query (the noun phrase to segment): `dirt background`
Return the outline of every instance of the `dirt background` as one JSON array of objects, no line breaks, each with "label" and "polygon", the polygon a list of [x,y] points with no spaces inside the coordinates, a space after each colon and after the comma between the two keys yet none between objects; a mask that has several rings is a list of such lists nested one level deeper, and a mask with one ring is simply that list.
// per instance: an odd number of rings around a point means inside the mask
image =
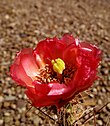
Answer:
[{"label": "dirt background", "polygon": [[[30,110],[27,114],[28,106],[27,99],[24,93],[24,89],[20,87],[16,87],[15,82],[10,78],[9,73],[9,68],[17,52],[23,48],[30,47],[34,48],[38,42],[38,41],[43,39],[47,37],[55,37],[53,36],[61,37],[65,33],[72,33],[76,37],[82,39],[80,40],[88,41],[92,43],[97,45],[103,52],[102,60],[101,64],[99,68],[99,76],[102,78],[95,82],[94,87],[91,89],[93,94],[92,95],[96,102],[96,105],[102,106],[108,102],[110,102],[110,40],[110,0],[0,0],[0,126],[56,126],[55,122],[51,123],[49,119],[45,115],[45,119],[37,116],[38,110],[36,109]],[[96,116],[96,126],[110,126],[110,103]],[[93,119],[85,124],[87,126],[93,126]]]}]

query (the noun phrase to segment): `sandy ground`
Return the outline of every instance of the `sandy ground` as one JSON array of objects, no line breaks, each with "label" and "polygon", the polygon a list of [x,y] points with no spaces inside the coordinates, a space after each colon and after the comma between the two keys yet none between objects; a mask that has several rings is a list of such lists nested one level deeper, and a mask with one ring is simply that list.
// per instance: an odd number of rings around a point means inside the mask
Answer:
[{"label": "sandy ground", "polygon": [[[17,52],[23,48],[30,47],[34,48],[38,42],[38,41],[43,39],[47,37],[51,37],[56,36],[61,37],[65,33],[72,33],[76,37],[80,38],[81,40],[88,41],[96,45],[103,51],[102,62],[99,68],[99,75],[102,79],[97,80],[94,85],[92,89],[91,88],[93,98],[95,101],[95,106],[102,106],[108,102],[110,102],[110,0],[0,0],[0,126],[56,126],[55,122],[51,122],[46,115],[44,118],[37,115],[40,111],[34,108],[27,113],[26,112],[29,106],[26,99],[27,99],[24,93],[24,89],[20,87],[16,87],[15,82],[10,78],[9,73],[9,68]],[[110,103],[106,107],[105,106],[96,117],[96,126],[110,126]],[[93,119],[85,124],[87,126],[93,126]]]}]

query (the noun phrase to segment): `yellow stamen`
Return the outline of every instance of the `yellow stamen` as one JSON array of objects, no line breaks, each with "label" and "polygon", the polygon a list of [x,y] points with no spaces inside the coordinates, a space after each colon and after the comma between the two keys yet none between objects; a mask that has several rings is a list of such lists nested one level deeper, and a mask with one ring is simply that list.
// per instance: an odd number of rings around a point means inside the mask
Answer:
[{"label": "yellow stamen", "polygon": [[56,73],[61,74],[62,74],[64,69],[65,69],[65,64],[63,60],[59,58],[56,59],[51,61],[52,65],[53,65],[53,69]]}]

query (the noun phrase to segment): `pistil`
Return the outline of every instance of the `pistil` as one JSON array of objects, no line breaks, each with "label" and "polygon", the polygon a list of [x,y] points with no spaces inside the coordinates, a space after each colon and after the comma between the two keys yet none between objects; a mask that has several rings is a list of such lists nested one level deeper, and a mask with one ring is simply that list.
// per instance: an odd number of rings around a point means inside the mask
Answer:
[{"label": "pistil", "polygon": [[53,70],[58,74],[62,74],[64,69],[65,69],[65,64],[63,60],[59,58],[56,59],[51,61],[51,62],[53,66]]}]

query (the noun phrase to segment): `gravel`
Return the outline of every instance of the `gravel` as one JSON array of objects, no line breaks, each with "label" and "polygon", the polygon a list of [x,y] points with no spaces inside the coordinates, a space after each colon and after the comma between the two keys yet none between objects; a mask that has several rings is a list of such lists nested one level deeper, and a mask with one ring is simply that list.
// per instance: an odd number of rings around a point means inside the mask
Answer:
[{"label": "gravel", "polygon": [[[24,93],[24,89],[16,85],[14,81],[10,77],[9,69],[17,52],[24,48],[30,47],[34,48],[38,42],[46,37],[51,37],[56,36],[61,37],[65,33],[72,33],[76,37],[80,38],[81,40],[88,41],[92,43],[97,45],[103,52],[102,61],[99,68],[99,74],[100,78],[95,82],[93,87],[90,89],[92,93],[91,94],[92,98],[91,99],[95,100],[95,104],[100,107],[110,101],[110,41],[109,43],[110,37],[110,1],[108,0],[65,0],[32,0],[0,0],[0,126],[52,126],[57,125],[46,116],[39,112],[36,114],[36,110],[37,109],[33,108],[27,112],[30,106]],[[96,116],[96,122],[97,126],[110,125],[110,103]],[[93,119],[89,121],[88,120],[87,125],[93,125]],[[87,105],[86,108],[92,108]],[[87,104],[91,106],[88,102]]]}]

